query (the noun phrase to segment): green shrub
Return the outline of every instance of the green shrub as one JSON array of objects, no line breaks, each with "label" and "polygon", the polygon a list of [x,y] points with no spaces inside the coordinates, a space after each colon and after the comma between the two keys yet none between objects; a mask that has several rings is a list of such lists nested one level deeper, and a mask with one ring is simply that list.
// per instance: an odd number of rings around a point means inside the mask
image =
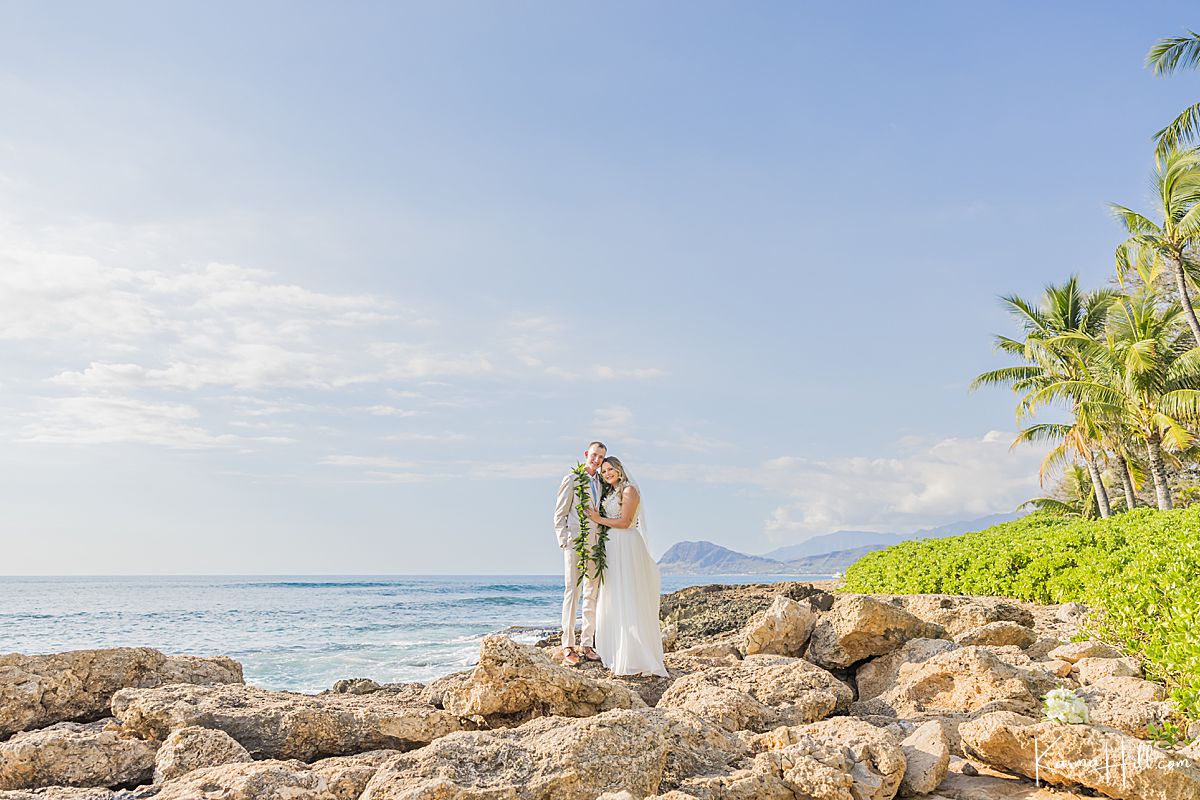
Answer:
[{"label": "green shrub", "polygon": [[999,595],[1043,603],[1084,602],[1093,609],[1087,633],[1122,648],[1143,661],[1147,678],[1165,683],[1185,715],[1200,719],[1200,505],[1168,512],[1144,508],[1103,520],[1080,520],[1037,513],[992,528],[951,538],[910,541],[864,556],[847,570],[842,591],[857,592]]}]

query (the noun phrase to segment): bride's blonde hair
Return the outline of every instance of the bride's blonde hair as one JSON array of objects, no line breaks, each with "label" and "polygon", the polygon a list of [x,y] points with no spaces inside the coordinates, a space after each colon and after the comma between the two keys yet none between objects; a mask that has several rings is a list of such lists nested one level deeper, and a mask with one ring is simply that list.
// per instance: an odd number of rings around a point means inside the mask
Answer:
[{"label": "bride's blonde hair", "polygon": [[611,489],[619,496],[623,496],[624,487],[631,485],[629,481],[627,473],[621,461],[616,456],[609,456],[604,459],[603,463],[609,464],[616,468],[620,474],[620,479],[616,485]]}]

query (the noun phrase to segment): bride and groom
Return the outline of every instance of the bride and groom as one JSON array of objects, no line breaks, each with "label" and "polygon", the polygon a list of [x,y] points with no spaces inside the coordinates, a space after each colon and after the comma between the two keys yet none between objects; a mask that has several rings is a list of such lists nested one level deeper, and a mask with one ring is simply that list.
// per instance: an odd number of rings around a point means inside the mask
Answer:
[{"label": "bride and groom", "polygon": [[[666,676],[659,620],[660,574],[646,544],[646,522],[641,492],[618,458],[608,456],[604,442],[591,441],[584,455],[583,470],[566,474],[559,488],[555,513],[555,529],[560,548],[564,551],[565,587],[562,615],[562,656],[564,665],[577,666],[584,660],[600,661],[615,675],[652,674]],[[581,515],[588,521],[586,536],[587,552],[591,554],[599,541],[599,527],[608,527],[603,573],[597,574],[596,565],[584,561],[582,575],[576,545],[581,533]],[[582,626],[578,648],[575,643],[575,615],[582,599]]]}]

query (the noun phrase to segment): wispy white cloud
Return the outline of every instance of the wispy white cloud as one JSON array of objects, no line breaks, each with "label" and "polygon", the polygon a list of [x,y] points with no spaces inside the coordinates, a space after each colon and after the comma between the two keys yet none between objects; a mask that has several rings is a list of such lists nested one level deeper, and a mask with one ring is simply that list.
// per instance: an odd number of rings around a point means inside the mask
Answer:
[{"label": "wispy white cloud", "polygon": [[35,418],[22,429],[20,440],[27,442],[80,444],[139,443],[179,448],[198,448],[228,446],[242,446],[253,443],[284,444],[294,441],[288,437],[268,436],[247,437],[209,432],[199,422],[200,412],[190,404],[151,402],[125,397],[106,397],[85,396],[47,399],[35,414],[26,415]]},{"label": "wispy white cloud", "polygon": [[402,417],[410,417],[419,415],[420,412],[409,409],[404,409],[393,406],[380,404],[368,407],[366,411],[373,416]]},{"label": "wispy white cloud", "polygon": [[595,409],[592,424],[600,434],[610,436],[625,431],[633,420],[633,412],[627,406],[613,406]]},{"label": "wispy white cloud", "polygon": [[821,460],[784,456],[763,464],[756,479],[764,487],[785,493],[791,501],[776,508],[766,523],[767,535],[777,540],[841,529],[900,531],[1011,510],[1040,491],[1035,476],[1044,451],[1034,447],[1009,451],[1012,434],[994,431],[977,438],[951,438],[911,445],[907,452],[895,457],[851,457]]},{"label": "wispy white cloud", "polygon": [[331,455],[321,458],[320,463],[326,465],[358,467],[372,467],[394,469],[411,469],[415,465],[411,462],[401,461],[390,457],[380,456]]}]

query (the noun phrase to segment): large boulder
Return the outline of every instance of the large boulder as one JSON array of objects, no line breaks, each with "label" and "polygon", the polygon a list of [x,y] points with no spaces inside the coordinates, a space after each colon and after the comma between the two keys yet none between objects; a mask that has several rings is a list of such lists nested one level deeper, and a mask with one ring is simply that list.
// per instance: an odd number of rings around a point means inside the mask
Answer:
[{"label": "large boulder", "polygon": [[879,656],[899,648],[907,641],[917,638],[944,638],[945,630],[939,625],[924,621],[900,608],[865,595],[844,595],[836,599],[831,610],[821,615],[810,636],[806,658],[825,668],[845,668],[869,658]]},{"label": "large boulder", "polygon": [[1124,655],[1119,649],[1097,640],[1086,640],[1082,641],[1065,643],[1047,652],[1047,658],[1067,661],[1073,664],[1083,658],[1119,658]]},{"label": "large boulder", "polygon": [[73,651],[47,655],[23,655],[15,653],[0,656],[0,740],[17,731],[26,731],[65,721],[92,721],[108,715],[109,704],[114,692],[127,687],[147,688],[176,683],[203,684],[242,684],[242,665],[226,657],[167,656],[151,648],[116,648]]},{"label": "large boulder", "polygon": [[849,717],[837,717],[798,727],[782,727],[754,739],[752,745],[756,750],[781,751],[814,740],[825,748],[845,754],[848,766],[847,773],[851,780],[850,793],[857,800],[889,800],[896,795],[905,774],[906,760],[899,745],[888,732],[865,721]]},{"label": "large boulder", "polygon": [[655,794],[661,784],[667,759],[668,726],[653,714],[619,709],[580,719],[538,718],[517,728],[451,734],[421,749],[398,756],[380,768],[361,795],[361,800],[451,800],[591,800],[607,792],[629,791],[635,798]]},{"label": "large boulder", "polygon": [[156,753],[154,767],[154,783],[162,783],[194,770],[231,763],[249,762],[253,759],[247,749],[222,730],[189,726],[171,732]]},{"label": "large boulder", "polygon": [[865,662],[858,667],[855,674],[859,700],[867,700],[882,694],[895,687],[902,665],[921,663],[938,654],[956,649],[959,645],[944,639],[934,639],[918,638],[906,642],[901,648]]},{"label": "large boulder", "polygon": [[1038,641],[1038,636],[1032,628],[1007,620],[1002,620],[989,623],[980,627],[969,630],[954,637],[954,641],[961,646],[983,645],[992,646],[1015,646],[1022,649],[1029,647]]},{"label": "large boulder", "polygon": [[805,660],[778,656],[751,655],[735,665],[715,667],[681,677],[664,692],[657,707],[686,709],[729,730],[765,731],[781,725],[793,725],[813,722],[848,707],[853,698],[852,690],[828,672]]},{"label": "large boulder", "polygon": [[959,728],[964,747],[976,758],[1004,769],[1040,781],[1067,786],[1081,785],[1116,800],[1177,800],[1200,797],[1200,764],[1173,753],[1160,750],[1112,728],[1083,724],[1063,724],[1049,720],[1040,721],[1008,711],[997,711],[964,723]]},{"label": "large boulder", "polygon": [[336,794],[327,778],[302,762],[267,759],[261,761],[233,763],[194,770],[162,785],[154,800],[198,800],[202,798],[216,800],[353,800],[352,796]]},{"label": "large boulder", "polygon": [[1089,722],[1112,727],[1138,738],[1145,739],[1150,737],[1148,726],[1152,724],[1161,726],[1175,711],[1174,704],[1168,701],[1166,689],[1161,685],[1135,677],[1120,676],[1101,678],[1076,692],[1086,703],[1089,710]]},{"label": "large boulder", "polygon": [[205,687],[178,685],[150,689],[127,689],[119,691],[112,699],[113,712],[125,728],[145,738],[163,741],[171,732],[189,726],[219,729],[230,735],[257,759],[299,759],[306,762],[325,756],[354,754],[377,749],[405,750],[425,745],[437,738],[462,728],[461,720],[452,713],[383,693],[363,695],[342,694],[310,695],[271,691],[245,686],[221,686]]},{"label": "large boulder", "polygon": [[989,648],[969,646],[938,654],[920,663],[902,665],[896,686],[872,699],[855,703],[852,707],[853,713],[861,715],[876,714],[904,717],[915,717],[927,714],[1005,710],[1034,714],[1040,707],[1040,697],[1056,685],[1055,677],[1036,667],[1025,668],[1008,664]]},{"label": "large boulder", "polygon": [[614,709],[642,708],[646,705],[636,692],[613,680],[587,677],[580,671],[558,665],[540,649],[515,643],[503,635],[485,637],[481,644],[479,662],[467,680],[445,687],[441,699],[445,711],[464,717],[502,718],[491,721],[495,724],[507,716],[516,721],[545,714],[574,717],[588,716]]},{"label": "large boulder", "polygon": [[932,793],[945,778],[949,767],[951,745],[940,722],[932,720],[923,724],[900,742],[900,748],[905,758],[906,765],[901,786],[902,792],[907,795]]},{"label": "large boulder", "polygon": [[1112,658],[1102,657],[1084,657],[1073,663],[1072,676],[1082,685],[1092,684],[1104,678],[1117,677],[1127,677],[1140,678],[1142,673],[1139,664],[1131,658],[1127,657]]},{"label": "large boulder", "polygon": [[1007,598],[991,597],[925,594],[878,596],[920,618],[943,627],[948,635],[954,637],[995,622],[1009,621],[1031,629],[1036,625],[1033,613],[1020,603]]},{"label": "large boulder", "polygon": [[773,654],[789,656],[801,655],[816,622],[816,615],[807,603],[801,603],[780,594],[767,609],[754,616],[742,631],[742,652],[747,655],[760,654]]},{"label": "large boulder", "polygon": [[104,722],[87,724],[61,723],[39,730],[16,734],[0,746],[0,789],[29,789],[52,786],[95,787],[126,787],[149,782],[153,772],[156,744],[121,735],[120,731],[108,729]]}]

